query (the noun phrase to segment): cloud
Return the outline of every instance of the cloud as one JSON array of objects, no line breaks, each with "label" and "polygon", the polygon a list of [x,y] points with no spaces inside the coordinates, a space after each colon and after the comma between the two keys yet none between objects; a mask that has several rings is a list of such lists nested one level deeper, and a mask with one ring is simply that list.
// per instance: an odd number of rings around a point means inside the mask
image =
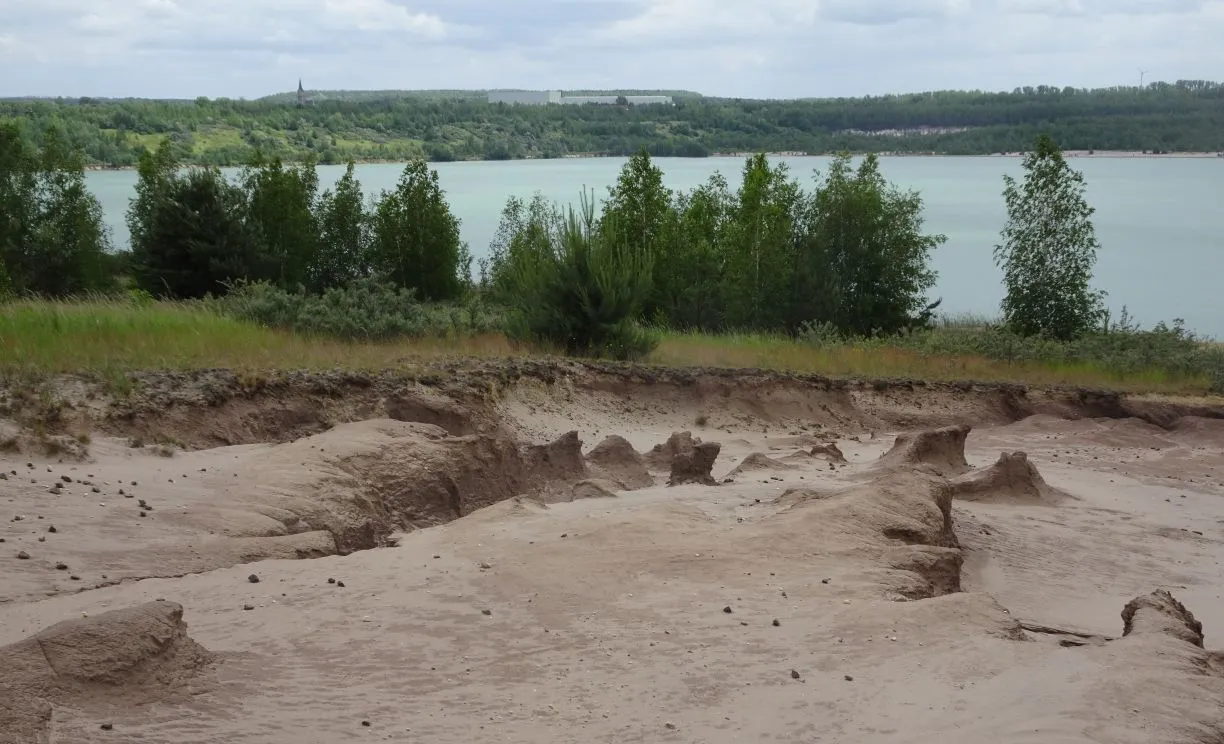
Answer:
[{"label": "cloud", "polygon": [[0,58],[8,74],[0,75],[0,94],[254,97],[293,88],[301,76],[311,88],[687,88],[714,95],[773,97],[874,94],[947,88],[1005,89],[1036,84],[1087,86],[1134,84],[1139,66],[1149,70],[1148,80],[1218,77],[1218,39],[1224,36],[1224,0],[107,0],[0,0]]}]

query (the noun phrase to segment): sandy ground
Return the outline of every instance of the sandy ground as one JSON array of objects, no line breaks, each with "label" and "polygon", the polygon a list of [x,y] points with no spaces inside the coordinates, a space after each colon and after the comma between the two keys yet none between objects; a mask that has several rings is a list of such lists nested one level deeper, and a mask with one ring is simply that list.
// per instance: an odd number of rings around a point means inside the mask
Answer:
[{"label": "sandy ground", "polygon": [[[1218,742],[1224,739],[1224,664],[1215,652],[1224,616],[1224,421],[1184,417],[1168,429],[1134,419],[1030,417],[973,422],[961,453],[955,437],[887,454],[902,432],[846,423],[835,429],[803,411],[685,405],[616,390],[568,392],[526,388],[498,402],[499,431],[455,437],[435,426],[385,420],[346,423],[291,443],[241,445],[160,456],[118,437],[95,436],[87,462],[0,453],[0,644],[28,644],[0,649],[0,723],[11,708],[0,742],[746,742]],[[574,459],[569,445],[529,449],[576,430],[584,453],[609,435],[621,435],[641,454],[683,429],[721,446],[712,474],[719,484],[668,485],[667,453],[648,458],[653,485],[628,492],[621,487],[642,462],[627,456],[620,474]],[[1132,632],[1123,637],[1123,606],[1163,588],[1200,620],[1207,651],[1196,642],[1195,622],[1162,596],[1131,607]],[[990,469],[1002,452],[1024,451],[1039,476],[1008,475]],[[157,638],[123,656],[108,648],[90,622],[114,629],[108,638]],[[399,524],[396,533],[358,546],[354,524]],[[104,614],[153,602],[139,619]],[[829,442],[844,452],[845,463],[811,449]],[[63,642],[37,634],[64,620]]]}]

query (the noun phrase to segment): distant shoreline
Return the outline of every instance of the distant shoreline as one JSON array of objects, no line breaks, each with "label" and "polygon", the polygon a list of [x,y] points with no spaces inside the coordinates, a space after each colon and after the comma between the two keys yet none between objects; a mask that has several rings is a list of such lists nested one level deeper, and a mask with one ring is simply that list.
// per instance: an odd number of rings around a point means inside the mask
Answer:
[{"label": "distant shoreline", "polygon": [[[1113,159],[1224,159],[1224,153],[1210,152],[1165,152],[1159,153],[1136,151],[1068,150],[1062,154],[1068,158]],[[1024,156],[1022,152],[995,153],[966,155],[931,152],[875,152],[878,157],[903,158],[1017,158]],[[557,160],[624,158],[628,156],[590,153],[575,153],[553,158],[532,158],[490,159],[474,158],[443,161],[430,161],[430,164],[453,162],[468,162],[491,163]],[[721,152],[699,157],[682,157],[673,159],[702,160],[721,158],[743,158],[753,156],[756,152]],[[766,152],[767,157],[831,157],[834,153],[810,153],[794,151]],[[121,171],[135,171],[137,166],[117,166],[90,164],[83,169],[88,172]],[[359,165],[380,164],[401,164],[409,161],[403,159],[356,159],[355,163]],[[242,168],[243,164],[217,166],[224,168]],[[854,157],[860,157],[870,153],[855,152]],[[345,162],[328,164],[342,166]],[[187,164],[193,167],[200,164]]]}]

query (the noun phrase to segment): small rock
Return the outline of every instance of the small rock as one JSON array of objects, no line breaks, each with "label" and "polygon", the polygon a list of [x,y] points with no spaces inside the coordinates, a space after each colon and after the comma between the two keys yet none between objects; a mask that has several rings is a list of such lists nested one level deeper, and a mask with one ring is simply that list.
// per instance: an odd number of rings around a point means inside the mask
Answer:
[{"label": "small rock", "polygon": [[568,537],[568,533],[563,533],[561,536],[561,538],[566,538]]},{"label": "small rock", "polygon": [[79,581],[80,577],[76,575],[70,575],[70,580],[75,581]]},{"label": "small rock", "polygon": [[850,682],[854,681],[854,677],[852,675],[846,674],[848,675],[844,675],[844,680],[848,682]]},{"label": "small rock", "polygon": [[733,611],[731,607],[727,606],[723,608],[723,612],[727,614],[731,614]]},{"label": "small rock", "polygon": [[491,616],[493,612],[489,609],[484,609],[481,611],[483,615],[487,616]]},{"label": "small rock", "polygon": [[342,581],[336,581],[336,586],[340,588],[344,588],[346,584]]},{"label": "small rock", "polygon": [[254,574],[250,574],[248,578],[249,583],[255,584],[260,582],[260,578]]},{"label": "small rock", "polygon": [[46,537],[45,536],[41,536],[38,538],[38,542],[44,542],[46,541]]},{"label": "small rock", "polygon": [[14,522],[23,521],[25,517],[21,515],[17,515],[13,517],[11,521]]},{"label": "small rock", "polygon": [[119,489],[118,493],[126,498],[134,498],[133,494],[128,494],[123,488]]},{"label": "small rock", "polygon": [[670,730],[676,730],[677,728],[676,724],[675,724],[671,722],[665,722],[664,727]]},{"label": "small rock", "polygon": [[250,611],[254,610],[254,606],[249,604],[245,604],[243,607],[244,612],[245,611]]},{"label": "small rock", "polygon": [[63,571],[68,569],[68,566],[64,563],[60,562],[56,564],[55,568],[58,570]]},{"label": "small rock", "polygon": [[367,720],[364,720],[360,722],[363,727],[369,727],[371,726],[371,722]]},{"label": "small rock", "polygon": [[780,627],[780,622],[777,618],[772,621],[772,626],[775,627]]},{"label": "small rock", "polygon": [[146,512],[144,511],[140,511],[139,514],[140,517],[146,517]]},{"label": "small rock", "polygon": [[478,567],[482,570],[488,570],[492,568],[492,567],[489,563],[485,562],[481,562]]},{"label": "small rock", "polygon": [[800,673],[796,670],[792,669],[790,673],[792,679],[797,680],[801,679]]},{"label": "small rock", "polygon": [[49,526],[48,531],[50,533],[57,533],[57,529],[54,525],[50,525],[52,526]]},{"label": "small rock", "polygon": [[336,583],[336,579],[333,578],[329,578],[327,581],[328,584],[334,584]]},{"label": "small rock", "polygon": [[100,725],[101,730],[109,731],[113,729],[113,724],[109,723],[104,723]]},{"label": "small rock", "polygon": [[828,584],[830,583],[830,579],[828,578],[824,578],[821,583],[824,584]]},{"label": "small rock", "polygon": [[27,560],[31,558],[28,553],[24,551],[20,551],[17,555],[17,559],[22,560]]},{"label": "small rock", "polygon": [[95,486],[91,488],[92,493],[101,493],[101,489]]},{"label": "small rock", "polygon": [[65,483],[70,483],[72,482],[72,478],[66,475],[62,475],[64,476],[61,476],[61,480]]}]

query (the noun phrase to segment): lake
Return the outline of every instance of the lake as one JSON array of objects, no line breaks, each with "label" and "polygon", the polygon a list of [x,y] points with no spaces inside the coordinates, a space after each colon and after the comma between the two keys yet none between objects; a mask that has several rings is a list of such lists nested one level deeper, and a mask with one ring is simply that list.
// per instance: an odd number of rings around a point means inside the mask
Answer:
[{"label": "lake", "polygon": [[[1108,304],[1116,313],[1124,305],[1144,326],[1183,317],[1188,327],[1202,334],[1224,339],[1224,210],[1224,160],[1209,158],[1078,158],[1071,163],[1087,177],[1089,201],[1097,210],[1094,220],[1101,246],[1094,285],[1109,292]],[[928,231],[946,234],[949,241],[932,255],[939,278],[931,298],[942,297],[944,312],[996,315],[1002,295],[1001,276],[991,254],[1006,216],[1002,195],[1002,175],[1021,176],[1019,159],[996,157],[893,157],[880,160],[887,179],[904,188],[919,190],[924,200]],[[454,214],[461,220],[462,235],[476,258],[486,255],[506,199],[512,195],[528,197],[537,190],[553,201],[577,203],[583,187],[602,197],[618,175],[624,158],[444,163],[434,164]],[[88,185],[101,202],[116,245],[125,247],[129,239],[123,217],[137,179],[135,171],[101,171],[87,173]],[[729,157],[701,159],[656,158],[669,187],[686,191],[702,183],[718,170],[736,187],[743,159]],[[369,164],[357,166],[357,174],[367,194],[394,187],[403,165]],[[814,171],[827,167],[827,157],[783,157],[793,175],[810,188]],[[319,166],[321,186],[327,188],[343,174],[343,166]]]}]

